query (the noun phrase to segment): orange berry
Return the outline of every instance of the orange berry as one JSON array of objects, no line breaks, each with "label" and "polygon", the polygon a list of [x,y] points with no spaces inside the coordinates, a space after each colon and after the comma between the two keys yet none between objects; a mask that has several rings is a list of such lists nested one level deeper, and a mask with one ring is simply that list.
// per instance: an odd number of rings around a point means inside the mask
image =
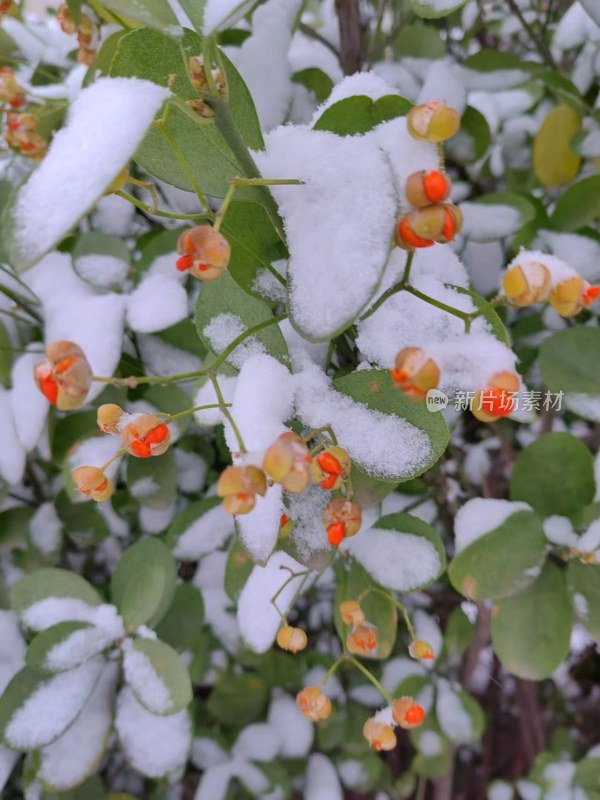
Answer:
[{"label": "orange berry", "polygon": [[277,643],[281,649],[288,651],[294,654],[305,649],[308,641],[305,631],[301,629],[285,625],[277,632]]},{"label": "orange berry", "polygon": [[423,248],[433,246],[434,241],[420,236],[414,231],[412,227],[410,215],[407,215],[399,221],[396,229],[395,242],[400,248],[411,250],[417,248]]},{"label": "orange berry", "polygon": [[515,407],[515,396],[520,387],[520,378],[514,373],[504,371],[495,374],[490,380],[488,386],[485,390],[475,393],[471,403],[471,413],[482,422],[491,422],[501,417],[510,415]]},{"label": "orange berry", "polygon": [[114,434],[119,432],[119,422],[125,412],[121,407],[116,404],[109,403],[100,405],[97,412],[97,423],[100,430],[104,433],[109,433]]},{"label": "orange berry", "polygon": [[74,470],[72,474],[72,478],[77,488],[81,493],[97,502],[101,502],[109,498],[113,492],[113,486],[110,480],[106,476],[103,471],[98,468],[89,466],[83,466]]},{"label": "orange berry", "polygon": [[409,647],[409,653],[412,658],[423,660],[430,660],[435,658],[435,654],[432,647],[427,642],[420,640],[414,640]]},{"label": "orange berry", "polygon": [[362,624],[355,627],[348,635],[346,639],[346,647],[350,653],[360,655],[368,655],[377,649],[378,641],[377,629],[373,626],[368,624]]},{"label": "orange berry", "polygon": [[551,285],[551,275],[549,269],[540,262],[529,262],[521,265],[510,267],[504,275],[502,280],[503,292],[513,305],[520,307],[524,307],[547,300]]},{"label": "orange berry", "polygon": [[122,427],[121,434],[124,447],[130,454],[140,458],[147,458],[162,455],[168,448],[170,444],[170,432],[168,426],[153,414],[138,414],[133,417],[132,421]]},{"label": "orange berry", "polygon": [[316,464],[313,468],[313,480],[318,483],[321,488],[332,491],[340,488],[344,481],[349,477],[351,469],[351,461],[347,451],[338,446],[330,446],[316,457]]},{"label": "orange berry", "polygon": [[230,466],[221,473],[217,485],[217,495],[223,499],[223,507],[226,512],[235,515],[249,513],[255,507],[257,494],[265,496],[267,488],[266,476],[259,468],[252,466]]},{"label": "orange berry", "polygon": [[363,734],[369,744],[377,751],[388,751],[392,750],[396,747],[397,741],[396,736],[392,728],[388,725],[379,721],[375,718],[370,718],[364,723],[363,730]]},{"label": "orange berry", "polygon": [[582,297],[582,302],[585,307],[589,306],[597,300],[600,296],[600,286],[590,286],[584,290]]},{"label": "orange berry", "polygon": [[316,722],[326,719],[330,716],[332,708],[331,703],[329,699],[318,686],[311,686],[305,688],[299,692],[296,698],[296,702],[303,715],[312,722]]},{"label": "orange berry", "polygon": [[419,726],[423,721],[425,717],[424,709],[420,705],[416,704],[412,697],[404,696],[394,702],[392,708],[392,714],[395,721],[398,725],[404,729],[410,729]]},{"label": "orange berry", "polygon": [[415,207],[420,208],[432,204],[443,202],[449,195],[451,188],[451,180],[445,172],[433,170],[434,171],[421,171],[411,174],[407,180],[405,192],[408,202]]},{"label": "orange berry", "polygon": [[342,621],[346,624],[357,626],[362,625],[365,621],[365,615],[358,601],[343,601],[339,607],[339,611]]},{"label": "orange berry", "polygon": [[92,370],[81,348],[73,342],[67,341],[59,341],[48,344],[46,348],[47,361],[34,365],[34,379],[38,387],[48,401],[60,410],[72,410],[80,407],[84,403],[92,383]]},{"label": "orange berry", "polygon": [[176,263],[177,268],[181,271],[189,270],[190,274],[203,281],[211,281],[217,279],[227,267],[230,257],[230,245],[220,232],[207,225],[200,225],[186,231],[179,237],[177,252],[182,256]]},{"label": "orange berry", "polygon": [[338,497],[331,501],[323,512],[322,521],[324,527],[328,534],[328,541],[334,546],[339,545],[344,538],[354,536],[360,529],[362,522],[362,513],[360,507],[354,502],[342,497]]}]

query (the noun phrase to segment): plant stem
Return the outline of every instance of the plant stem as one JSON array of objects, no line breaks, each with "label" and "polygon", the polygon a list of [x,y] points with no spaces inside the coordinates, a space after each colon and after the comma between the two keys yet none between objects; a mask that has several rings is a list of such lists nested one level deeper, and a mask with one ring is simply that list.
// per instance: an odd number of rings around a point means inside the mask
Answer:
[{"label": "plant stem", "polygon": [[[175,156],[193,189],[201,205],[211,217],[214,215],[184,155],[174,137],[172,132],[166,123],[166,115],[170,107],[168,104],[163,120],[159,120],[154,123],[166,138]],[[186,104],[176,104],[178,108]]]},{"label": "plant stem", "polygon": [[134,196],[123,190],[118,190],[115,194],[126,200],[141,210],[152,215],[164,218],[180,220],[188,220],[211,219],[213,215],[206,213],[190,214],[172,213],[153,208],[147,204],[134,197]]},{"label": "plant stem", "polygon": [[319,684],[322,689],[330,679],[335,673],[341,664],[347,659],[347,655],[343,655],[339,657],[329,669]]},{"label": "plant stem", "polygon": [[285,624],[287,625],[287,619],[286,617],[277,606],[276,602],[279,596],[283,591],[295,578],[309,575],[310,570],[306,570],[296,573],[291,571],[289,576],[279,588],[270,601]]},{"label": "plant stem", "polygon": [[404,270],[403,275],[401,281],[404,284],[408,284],[415,253],[414,249],[413,251],[408,252],[408,253]]},{"label": "plant stem", "polygon": [[413,641],[417,638],[416,633],[405,606],[395,599],[386,591],[377,587],[369,587],[360,594],[357,601],[359,602],[370,593],[376,593],[382,596],[386,599],[400,611],[404,619],[411,638]]},{"label": "plant stem", "polygon": [[[172,415],[167,415],[167,419],[165,419],[165,423],[168,424],[176,420],[201,410],[206,410],[216,408],[221,408],[221,403],[216,403],[214,404],[209,404],[198,406],[193,407],[177,413]],[[229,408],[232,404],[224,404]]]},{"label": "plant stem", "polygon": [[[283,313],[262,322],[245,331],[230,343],[219,355],[213,363],[211,367],[211,371],[216,371],[227,359],[232,353],[243,341],[251,336],[255,333],[274,324],[277,324],[287,318],[287,314]],[[205,374],[205,370],[202,374]]]},{"label": "plant stem", "polygon": [[467,312],[464,312],[454,308],[423,293],[411,286],[404,286],[403,289],[414,296],[446,312],[463,320],[466,323],[471,321],[471,314]]},{"label": "plant stem", "polygon": [[113,463],[122,457],[126,452],[126,448],[122,448],[110,459],[103,465],[99,469],[103,472]]},{"label": "plant stem", "polygon": [[519,20],[524,29],[536,47],[540,55],[549,68],[558,73],[558,69],[548,45],[543,36],[539,36],[530,24],[526,20],[516,0],[508,0],[508,5],[512,11]]},{"label": "plant stem", "polygon": [[349,656],[348,660],[367,677],[370,682],[374,685],[384,698],[389,705],[393,704],[393,699],[380,683],[365,666],[356,659]]},{"label": "plant stem", "polygon": [[297,179],[274,179],[252,178],[233,178],[230,182],[230,186],[216,215],[213,228],[217,232],[220,228],[226,213],[238,188],[243,187],[260,186],[283,185],[301,185],[304,183]]},{"label": "plant stem", "polygon": [[217,379],[216,375],[211,374],[210,379],[215,391],[218,401],[218,406],[222,413],[229,423],[231,427],[238,444],[239,449],[241,453],[246,453],[247,451],[242,437],[238,427],[229,410],[228,404],[225,403],[224,398]]}]

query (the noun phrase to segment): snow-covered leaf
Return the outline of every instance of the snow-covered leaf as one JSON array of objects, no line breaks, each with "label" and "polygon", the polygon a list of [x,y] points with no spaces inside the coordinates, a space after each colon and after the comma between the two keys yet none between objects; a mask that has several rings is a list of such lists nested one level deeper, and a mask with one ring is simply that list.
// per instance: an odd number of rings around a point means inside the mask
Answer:
[{"label": "snow-covered leaf", "polygon": [[[178,43],[161,32],[146,28],[133,31],[122,39],[111,66],[111,75],[144,78],[164,87],[171,83],[170,77],[176,75],[170,90],[184,101],[198,98],[197,92],[193,89],[183,68],[181,51]],[[169,120],[169,128],[176,142],[189,164],[195,179],[206,194],[222,198],[228,188],[230,178],[244,176],[244,171],[214,124],[201,121],[196,123],[179,110],[172,109]],[[183,170],[166,138],[158,129],[151,128],[135,154],[135,160],[151,174],[167,183],[189,191],[193,190],[190,180]],[[247,145],[255,149],[263,149],[263,140],[252,99],[238,72],[225,55],[221,53],[226,72],[231,113]],[[182,43],[190,54],[199,55],[202,51],[202,42],[192,31],[185,31]],[[261,203],[266,194],[262,189],[236,191],[236,199],[250,199]]]},{"label": "snow-covered leaf", "polygon": [[118,677],[118,668],[116,664],[106,664],[94,690],[77,719],[60,737],[40,751],[40,765],[35,777],[49,789],[62,792],[79,785],[97,769],[108,743],[112,725],[115,690]]},{"label": "snow-covered leaf", "polygon": [[99,595],[87,581],[72,571],[52,568],[43,568],[26,576],[12,586],[10,590],[10,600],[12,608],[25,626],[33,630],[43,630],[60,622],[86,619],[102,601]]},{"label": "snow-covered leaf", "polygon": [[189,505],[177,514],[170,526],[167,536],[167,542],[176,558],[180,560],[197,561],[203,556],[221,547],[234,531],[234,521],[232,516],[224,511],[219,498],[206,498]]},{"label": "snow-covered leaf", "polygon": [[242,637],[255,652],[264,653],[271,647],[281,623],[281,617],[271,600],[276,593],[287,583],[277,598],[277,607],[281,613],[285,614],[301,585],[304,576],[289,580],[291,572],[305,573],[301,565],[284,552],[275,552],[264,566],[255,565],[240,595],[238,602],[238,622]]},{"label": "snow-covered leaf", "polygon": [[436,702],[436,715],[442,732],[453,742],[457,744],[466,744],[479,741],[484,732],[485,726],[485,716],[483,710],[474,698],[467,692],[461,688],[453,688],[447,680],[442,679],[437,683]]},{"label": "snow-covered leaf", "polygon": [[538,210],[535,204],[527,195],[514,192],[503,192],[494,194],[488,194],[476,201],[461,203],[461,210],[464,216],[464,224],[461,233],[466,237],[478,242],[492,241],[496,239],[511,236],[526,224],[534,219]]},{"label": "snow-covered leaf", "polygon": [[111,595],[127,627],[137,628],[141,625],[153,626],[161,620],[172,601],[175,592],[177,572],[176,563],[167,547],[158,539],[152,538],[136,543],[126,551],[119,561],[112,576],[111,587]]},{"label": "snow-covered leaf", "polygon": [[591,635],[596,641],[600,641],[600,565],[586,564],[574,559],[568,562],[566,574],[567,583],[575,610],[578,617]]},{"label": "snow-covered leaf", "polygon": [[418,16],[428,19],[435,19],[449,15],[461,8],[468,0],[410,0],[410,4],[413,10]]},{"label": "snow-covered leaf", "polygon": [[[226,272],[218,281],[203,284],[196,307],[196,326],[200,337],[210,351],[218,355],[230,344],[249,329],[268,322],[275,317],[268,305],[263,301],[246,293]],[[277,324],[270,324],[251,336],[246,337],[227,359],[227,363],[239,369],[250,356],[267,353],[285,363],[289,358],[285,340]]]},{"label": "snow-covered leaf", "polygon": [[193,697],[189,674],[180,657],[170,646],[159,640],[140,638],[133,642],[129,641],[124,646],[124,669],[125,679],[140,703],[149,711],[155,714],[166,715],[175,714],[187,706]]},{"label": "snow-covered leaf", "polygon": [[549,677],[568,655],[573,617],[573,611],[563,571],[549,559],[538,579],[521,593],[498,602],[493,607],[491,630],[492,644],[495,652],[506,670],[524,679],[538,681]]},{"label": "snow-covered leaf", "polygon": [[127,461],[127,483],[132,496],[143,506],[158,510],[163,510],[169,507],[174,500],[177,492],[177,474],[173,450],[169,450],[161,456],[147,459],[132,458]]},{"label": "snow-covered leaf", "polygon": [[476,498],[465,503],[456,515],[455,526],[456,553],[449,567],[449,576],[453,586],[469,599],[495,599],[516,594],[535,580],[546,558],[547,542],[540,519],[525,503],[512,503],[508,501]]},{"label": "snow-covered leaf", "polygon": [[389,589],[400,592],[407,592],[419,589],[434,581],[443,571],[445,564],[445,553],[443,544],[434,529],[429,525],[416,517],[406,514],[392,514],[380,518],[373,527],[345,541],[344,548],[351,552],[364,569],[381,585]]},{"label": "snow-covered leaf", "polygon": [[512,500],[523,501],[528,504],[543,517],[554,515],[566,516],[575,518],[580,514],[584,507],[593,501],[595,490],[592,455],[584,443],[571,434],[559,432],[545,434],[519,454],[513,468],[510,483],[510,496]]},{"label": "snow-covered leaf", "polygon": [[[11,242],[9,247],[12,264],[24,269],[34,264],[61,240],[102,195],[133,154],[156,113],[168,95],[166,90],[150,82],[134,78],[126,79],[101,78],[89,88],[83,90],[72,105],[66,126],[56,134],[44,160],[17,194],[11,212],[5,217]],[[56,202],[56,185],[61,185],[61,200]]]},{"label": "snow-covered leaf", "polygon": [[190,718],[186,710],[167,716],[161,716],[148,712],[136,699],[131,689],[125,687],[119,694],[115,724],[120,743],[126,758],[134,769],[150,778],[159,779],[179,770],[185,765],[192,742],[192,728]]},{"label": "snow-covered leaf", "polygon": [[26,663],[31,667],[48,672],[60,672],[68,670],[101,653],[113,641],[109,631],[91,623],[70,621],[57,624],[38,634],[29,645],[26,656]]},{"label": "snow-covered leaf", "polygon": [[75,271],[80,278],[95,288],[112,290],[121,288],[129,270],[130,255],[126,244],[119,238],[97,231],[91,231],[80,236],[72,252],[73,264]]},{"label": "snow-covered leaf", "polygon": [[76,719],[94,688],[105,661],[100,656],[74,669],[51,676],[30,667],[25,667],[12,680],[0,698],[0,739],[10,747],[19,750],[34,750],[49,744],[59,737]]},{"label": "snow-covered leaf", "polygon": [[343,791],[335,768],[330,760],[324,755],[320,753],[314,753],[309,757],[306,775],[306,780],[304,796],[305,800],[342,800],[343,796]]}]

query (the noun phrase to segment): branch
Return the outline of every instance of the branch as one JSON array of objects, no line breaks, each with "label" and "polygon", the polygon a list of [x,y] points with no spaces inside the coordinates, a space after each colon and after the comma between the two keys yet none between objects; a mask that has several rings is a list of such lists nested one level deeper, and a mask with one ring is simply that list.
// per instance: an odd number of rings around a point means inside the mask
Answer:
[{"label": "branch", "polygon": [[340,64],[345,75],[350,75],[361,70],[363,63],[362,30],[360,17],[359,0],[335,0],[336,11],[338,18],[340,34]]}]

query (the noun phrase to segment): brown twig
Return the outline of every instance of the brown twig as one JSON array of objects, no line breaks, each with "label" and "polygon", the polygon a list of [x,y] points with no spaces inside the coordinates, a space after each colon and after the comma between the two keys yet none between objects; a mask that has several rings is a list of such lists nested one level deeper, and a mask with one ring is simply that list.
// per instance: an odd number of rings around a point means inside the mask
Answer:
[{"label": "brown twig", "polygon": [[362,30],[359,5],[359,0],[336,0],[335,5],[338,18],[340,33],[340,51],[339,56],[340,64],[345,75],[350,75],[361,70],[363,63],[363,51]]}]

